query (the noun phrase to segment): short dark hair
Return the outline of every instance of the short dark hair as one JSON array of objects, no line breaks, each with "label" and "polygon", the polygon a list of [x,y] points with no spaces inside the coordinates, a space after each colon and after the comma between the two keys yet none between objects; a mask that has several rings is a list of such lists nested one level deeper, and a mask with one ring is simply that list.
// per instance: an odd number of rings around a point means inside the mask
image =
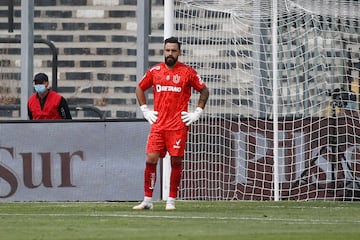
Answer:
[{"label": "short dark hair", "polygon": [[33,81],[37,83],[39,83],[48,82],[49,80],[48,81],[48,76],[44,73],[39,73],[34,76],[34,80]]},{"label": "short dark hair", "polygon": [[179,50],[181,50],[181,44],[178,40],[178,38],[174,37],[170,37],[166,39],[165,38],[164,44],[170,43],[174,43],[178,44]]}]

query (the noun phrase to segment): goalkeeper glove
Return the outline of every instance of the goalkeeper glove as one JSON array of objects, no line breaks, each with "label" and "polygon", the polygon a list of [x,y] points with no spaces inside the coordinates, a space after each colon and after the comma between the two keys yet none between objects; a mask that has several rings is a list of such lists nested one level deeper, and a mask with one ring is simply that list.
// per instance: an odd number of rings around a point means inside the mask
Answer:
[{"label": "goalkeeper glove", "polygon": [[188,126],[192,123],[196,121],[200,118],[200,116],[202,113],[203,109],[199,107],[197,107],[195,111],[193,113],[185,112],[186,111],[181,112],[181,118],[184,123]]},{"label": "goalkeeper glove", "polygon": [[151,125],[155,122],[156,122],[158,113],[157,111],[150,110],[146,104],[142,105],[141,104],[140,108],[143,113],[144,117]]}]

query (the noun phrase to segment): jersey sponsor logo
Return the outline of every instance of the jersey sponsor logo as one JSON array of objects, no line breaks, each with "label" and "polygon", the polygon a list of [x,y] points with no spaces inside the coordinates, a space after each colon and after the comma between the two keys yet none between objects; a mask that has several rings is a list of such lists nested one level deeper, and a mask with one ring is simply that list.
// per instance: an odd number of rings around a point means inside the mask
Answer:
[{"label": "jersey sponsor logo", "polygon": [[171,86],[164,86],[157,84],[156,87],[156,92],[181,92],[182,90],[182,88],[181,87]]}]

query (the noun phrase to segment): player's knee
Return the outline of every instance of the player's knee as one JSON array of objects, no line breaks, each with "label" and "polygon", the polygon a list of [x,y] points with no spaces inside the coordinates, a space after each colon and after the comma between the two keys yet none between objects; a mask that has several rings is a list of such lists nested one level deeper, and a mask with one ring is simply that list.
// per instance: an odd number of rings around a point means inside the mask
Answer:
[{"label": "player's knee", "polygon": [[182,168],[182,160],[184,160],[180,157],[172,157],[171,160],[171,167],[174,168]]},{"label": "player's knee", "polygon": [[146,158],[146,162],[152,164],[157,164],[159,158],[159,154],[155,153],[150,153],[148,154],[147,154]]}]

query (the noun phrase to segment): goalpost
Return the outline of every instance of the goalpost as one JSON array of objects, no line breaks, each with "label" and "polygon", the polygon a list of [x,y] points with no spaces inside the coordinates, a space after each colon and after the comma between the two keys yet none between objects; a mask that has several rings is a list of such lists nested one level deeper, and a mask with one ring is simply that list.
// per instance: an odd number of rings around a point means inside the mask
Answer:
[{"label": "goalpost", "polygon": [[[191,127],[184,165],[183,179],[180,194],[180,199],[232,200],[360,200],[360,140],[359,105],[360,37],[359,2],[352,0],[270,0],[264,1],[246,0],[174,0],[174,33],[183,44],[183,55],[180,60],[195,68],[211,90],[209,101],[202,119]],[[195,108],[199,96],[194,92],[189,108]]]}]

